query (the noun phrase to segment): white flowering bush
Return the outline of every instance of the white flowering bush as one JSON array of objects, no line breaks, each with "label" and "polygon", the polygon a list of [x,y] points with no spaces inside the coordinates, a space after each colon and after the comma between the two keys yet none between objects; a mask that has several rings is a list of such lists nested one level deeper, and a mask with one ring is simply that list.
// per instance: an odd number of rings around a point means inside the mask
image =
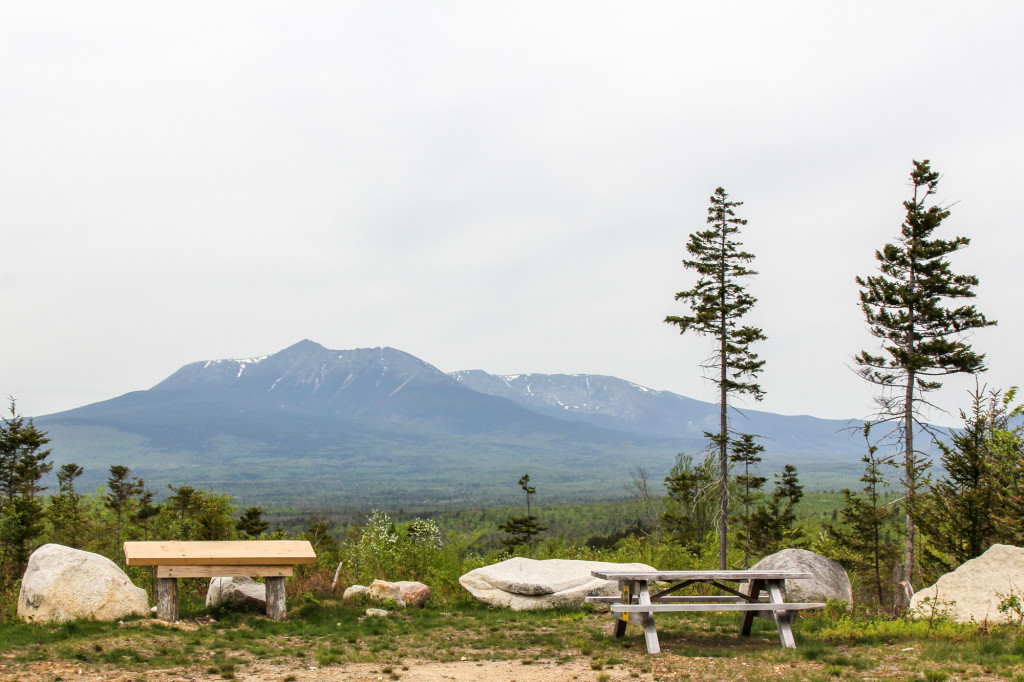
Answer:
[{"label": "white flowering bush", "polygon": [[363,528],[358,541],[358,551],[360,562],[363,566],[374,566],[373,578],[384,578],[387,571],[392,568],[398,552],[399,535],[393,523],[387,514],[378,510],[373,510],[367,519],[367,523]]}]

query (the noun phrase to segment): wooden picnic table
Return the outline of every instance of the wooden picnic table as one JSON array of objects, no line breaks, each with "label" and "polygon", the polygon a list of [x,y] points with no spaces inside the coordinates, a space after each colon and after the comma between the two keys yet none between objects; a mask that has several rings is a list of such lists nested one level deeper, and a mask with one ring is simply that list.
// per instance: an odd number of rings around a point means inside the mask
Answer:
[{"label": "wooden picnic table", "polygon": [[131,541],[123,543],[127,566],[156,566],[157,614],[159,618],[173,622],[178,620],[177,579],[187,577],[217,577],[258,576],[266,578],[268,617],[279,620],[286,616],[284,578],[293,575],[294,565],[315,563],[316,555],[309,541],[259,540],[254,541]]},{"label": "wooden picnic table", "polygon": [[[785,603],[782,591],[785,581],[812,578],[812,574],[798,571],[730,570],[708,571],[643,571],[639,572],[591,571],[595,577],[618,582],[619,596],[587,596],[587,603],[610,603],[610,611],[616,616],[615,637],[622,637],[625,633],[627,624],[633,622],[643,627],[648,654],[658,654],[660,650],[654,614],[667,612],[724,611],[738,611],[743,613],[740,628],[740,636],[749,636],[754,617],[758,615],[776,620],[782,646],[789,648],[796,648],[790,624],[797,610],[824,608],[825,603]],[[696,584],[708,585],[728,594],[697,596],[680,596],[673,594],[684,588]],[[725,583],[749,583],[749,589],[746,593]],[[762,591],[767,592],[767,600],[760,600]],[[653,592],[655,584],[667,584]]]}]

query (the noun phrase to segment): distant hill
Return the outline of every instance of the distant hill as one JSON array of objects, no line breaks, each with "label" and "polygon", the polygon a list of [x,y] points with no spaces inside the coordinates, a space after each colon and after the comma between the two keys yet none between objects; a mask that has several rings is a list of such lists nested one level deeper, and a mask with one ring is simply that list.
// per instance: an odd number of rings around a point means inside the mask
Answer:
[{"label": "distant hill", "polygon": [[[654,391],[613,377],[586,375],[491,375],[478,370],[446,374],[412,355],[390,348],[333,351],[307,339],[275,354],[250,359],[200,361],[185,366],[152,388],[34,420],[53,437],[55,463],[74,461],[86,468],[85,485],[101,485],[110,464],[126,464],[153,486],[185,484],[230,492],[246,503],[296,507],[355,506],[410,507],[502,503],[519,499],[515,480],[529,472],[542,501],[620,497],[631,470],[642,465],[655,479],[665,476],[677,452],[695,453],[704,446],[703,431],[715,428],[717,406],[667,392]],[[844,422],[778,415],[750,410],[737,417],[737,428],[765,436],[767,474],[788,462],[796,463],[807,486],[835,488],[857,479],[862,444],[858,436],[842,430]]]}]

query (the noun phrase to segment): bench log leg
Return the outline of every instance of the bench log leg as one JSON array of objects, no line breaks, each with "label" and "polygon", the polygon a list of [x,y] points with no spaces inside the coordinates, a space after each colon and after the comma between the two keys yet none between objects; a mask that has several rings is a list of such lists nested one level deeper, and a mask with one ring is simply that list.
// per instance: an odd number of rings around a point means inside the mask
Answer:
[{"label": "bench log leg", "polygon": [[[775,610],[774,615],[782,645],[787,648],[794,648],[796,647],[791,628],[791,612]],[[772,602],[779,604],[784,603],[781,588],[782,580],[770,580],[768,583],[768,589]]]},{"label": "bench log leg", "polygon": [[[740,632],[740,636],[750,636],[753,622],[758,612],[750,611],[743,612],[741,623]],[[749,586],[750,592],[748,601],[752,603],[758,601],[760,593],[763,588],[764,581],[759,579],[750,580]]]},{"label": "bench log leg", "polygon": [[157,602],[157,618],[170,622],[175,622],[179,619],[178,609],[177,578],[158,578],[156,582]]},{"label": "bench log leg", "polygon": [[266,577],[266,591],[267,617],[273,620],[283,620],[286,616],[285,593],[285,577]]}]

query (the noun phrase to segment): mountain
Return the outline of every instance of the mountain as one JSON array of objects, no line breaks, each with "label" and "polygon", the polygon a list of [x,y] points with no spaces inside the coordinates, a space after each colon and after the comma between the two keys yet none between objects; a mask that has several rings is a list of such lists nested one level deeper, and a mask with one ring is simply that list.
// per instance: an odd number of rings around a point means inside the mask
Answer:
[{"label": "mountain", "polygon": [[[332,350],[306,339],[275,354],[248,359],[202,361],[186,365],[152,388],[34,420],[53,438],[55,464],[74,461],[86,468],[83,485],[101,485],[111,464],[125,464],[155,487],[184,484],[229,492],[247,504],[305,507],[346,506],[430,506],[499,503],[519,499],[515,481],[527,471],[546,500],[620,497],[631,470],[642,465],[654,479],[665,475],[680,451],[695,453],[704,446],[703,430],[714,428],[717,406],[605,376],[527,374],[500,378],[478,370],[446,374],[416,357],[392,348]],[[767,436],[765,465],[777,470],[783,462],[797,462],[806,485],[834,488],[841,479],[855,480],[861,446],[856,439],[839,430],[843,423],[749,411],[742,429]]]},{"label": "mountain", "polygon": [[[538,413],[568,420],[583,422],[609,429],[648,437],[702,439],[704,432],[717,432],[719,425],[719,406],[665,391],[658,391],[614,377],[600,375],[526,374],[498,376],[477,370],[453,372],[451,377],[466,387],[485,394],[509,399]],[[733,425],[738,431],[760,435],[768,453],[791,455],[836,454],[854,454],[864,446],[858,430],[863,422],[820,419],[808,416],[787,416],[749,409],[740,409],[733,412]]]}]

